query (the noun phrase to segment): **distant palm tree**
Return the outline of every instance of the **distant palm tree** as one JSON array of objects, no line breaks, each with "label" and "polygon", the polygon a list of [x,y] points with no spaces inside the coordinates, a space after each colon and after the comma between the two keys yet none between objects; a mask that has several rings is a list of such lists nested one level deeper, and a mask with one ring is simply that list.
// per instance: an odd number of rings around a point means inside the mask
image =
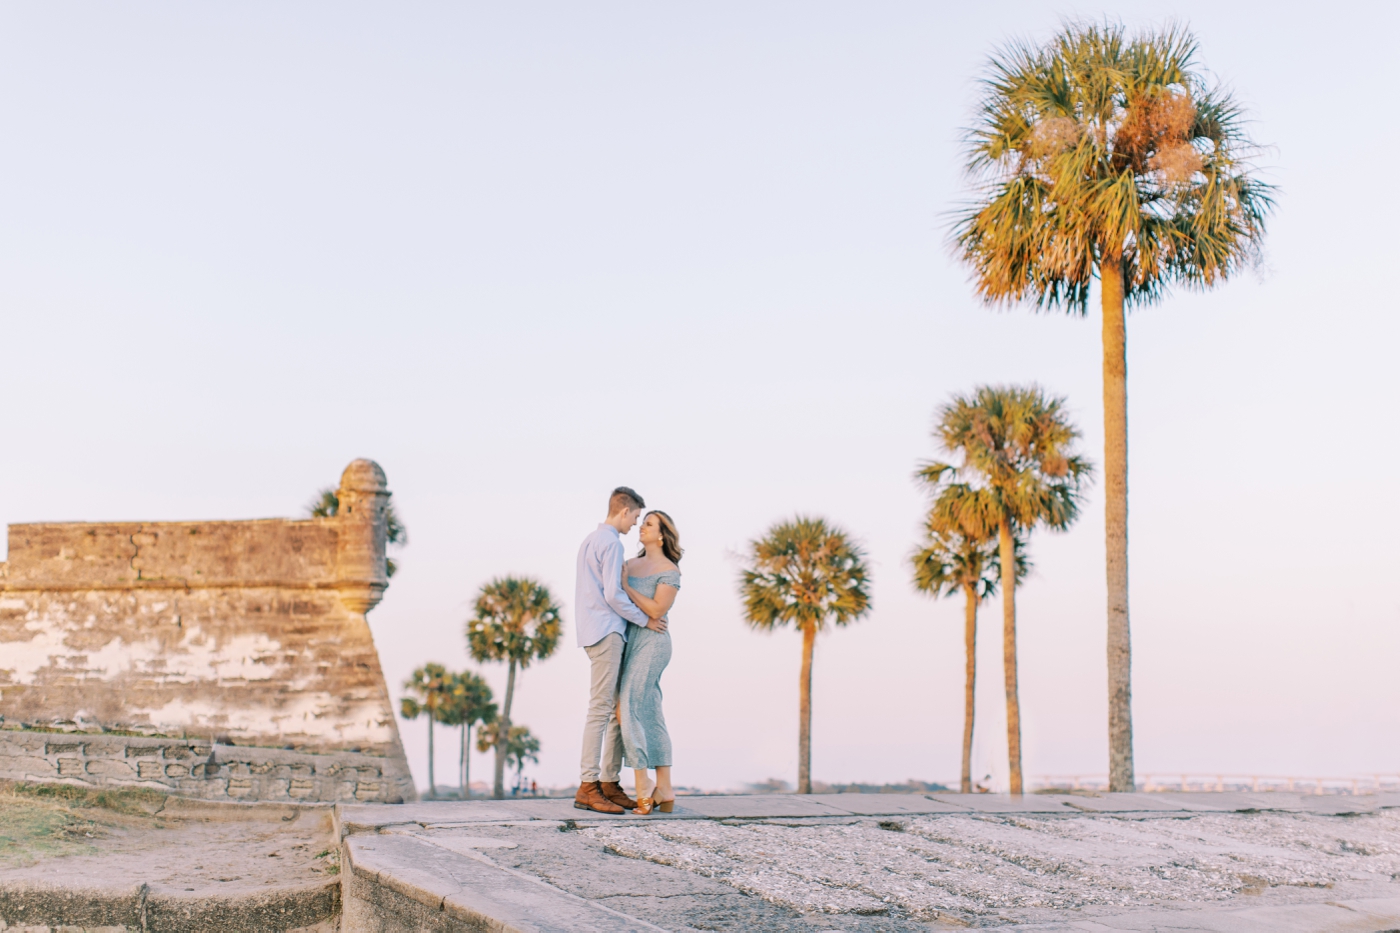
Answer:
[{"label": "distant palm tree", "polygon": [[800,516],[772,526],[764,537],[751,542],[747,568],[743,572],[740,586],[746,622],[754,628],[768,631],[791,624],[803,634],[803,657],[799,683],[800,701],[798,794],[811,794],[811,701],[812,667],[816,635],[830,623],[842,627],[869,613],[869,575],[862,550],[842,531],[826,524],[823,519]]},{"label": "distant palm tree", "polygon": [[[926,463],[918,474],[937,491],[933,514],[946,527],[962,529],[975,537],[997,537],[1001,567],[1015,564],[1017,538],[1041,526],[1064,531],[1078,516],[1082,490],[1092,475],[1092,465],[1071,450],[1081,434],[1064,413],[1064,400],[1047,396],[1039,387],[982,386],[971,395],[956,395],[940,409],[935,433],[944,449],[962,462],[960,466],[941,462]],[[1003,589],[1003,646],[1011,793],[1022,794],[1021,742],[1016,647],[1015,575],[1010,581],[1000,578]],[[979,481],[977,486],[957,481],[965,476]]]},{"label": "distant palm tree", "polygon": [[[473,617],[467,621],[466,634],[470,655],[479,662],[502,661],[508,663],[508,677],[504,705],[496,727],[498,735],[510,735],[512,706],[517,668],[524,669],[535,660],[548,658],[557,649],[562,627],[561,612],[547,588],[533,579],[508,577],[493,579],[481,588],[475,606]],[[493,795],[498,799],[504,796],[505,748],[497,743]]]},{"label": "distant palm tree", "polygon": [[493,700],[491,688],[481,676],[473,672],[466,671],[451,675],[448,701],[441,711],[440,720],[445,725],[461,727],[461,745],[459,765],[459,784],[463,800],[470,798],[470,775],[469,770],[470,730],[479,723],[489,723],[494,721],[497,715],[497,707]]},{"label": "distant palm tree", "polygon": [[406,719],[415,719],[425,714],[428,722],[428,752],[429,798],[435,798],[434,723],[441,721],[442,711],[451,700],[452,677],[442,664],[428,663],[414,671],[404,684],[405,691],[416,696],[406,696],[401,699],[401,715]]},{"label": "distant palm tree", "polygon": [[1251,177],[1250,157],[1258,150],[1245,134],[1242,110],[1227,90],[1208,84],[1195,58],[1198,43],[1188,30],[1174,26],[1129,37],[1121,24],[1070,24],[1043,46],[1009,45],[990,62],[978,119],[965,138],[969,170],[978,183],[976,200],[955,223],[956,248],[973,271],[977,292],[990,305],[1029,301],[1038,307],[1086,314],[1093,277],[1101,279],[1104,393],[1109,699],[1110,791],[1134,791],[1128,601],[1126,336],[1125,306],[1158,302],[1173,283],[1199,289],[1216,285],[1255,261],[1272,206],[1271,187]]},{"label": "distant palm tree", "polygon": [[515,768],[517,776],[515,784],[519,789],[523,778],[523,770],[527,762],[538,763],[538,753],[541,747],[539,739],[534,736],[526,726],[511,726],[507,737],[503,746],[497,746],[499,735],[499,721],[482,726],[478,731],[478,749],[484,752],[493,747],[504,747],[505,751],[505,761]]},{"label": "distant palm tree", "polygon": [[[336,490],[330,486],[321,490],[306,508],[310,517],[334,517],[338,512],[339,502]],[[385,507],[386,530],[386,544],[401,547],[409,543],[406,528],[398,517],[393,505],[389,504]],[[386,557],[386,576],[392,577],[397,569],[397,561]]]},{"label": "distant palm tree", "polygon": [[[911,555],[915,588],[936,598],[962,592],[965,597],[965,708],[960,787],[962,793],[972,793],[971,764],[975,711],[976,651],[977,614],[981,601],[995,596],[1001,570],[1000,559],[995,536],[974,534],[941,519],[935,510],[927,519],[924,543]],[[1015,542],[1018,580],[1028,571],[1020,538]]]}]

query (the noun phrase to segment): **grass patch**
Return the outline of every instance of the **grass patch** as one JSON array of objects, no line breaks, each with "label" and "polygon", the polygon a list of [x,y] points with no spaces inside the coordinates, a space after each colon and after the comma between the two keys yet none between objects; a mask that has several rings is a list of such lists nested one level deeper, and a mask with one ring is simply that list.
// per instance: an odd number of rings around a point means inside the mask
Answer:
[{"label": "grass patch", "polygon": [[322,869],[326,874],[334,876],[340,874],[340,856],[339,849],[327,849],[314,856],[314,860],[327,859]]},{"label": "grass patch", "polygon": [[98,809],[129,815],[155,815],[163,806],[169,794],[145,788],[86,788],[72,785],[49,783],[0,782],[0,800],[9,797],[39,801],[48,801],[72,809]]},{"label": "grass patch", "polygon": [[115,828],[137,824],[159,829],[163,824],[152,818],[164,803],[166,795],[141,788],[97,790],[58,784],[6,783],[0,783],[0,866],[15,866],[31,864],[39,859],[73,855],[94,854],[97,850],[95,842]]}]

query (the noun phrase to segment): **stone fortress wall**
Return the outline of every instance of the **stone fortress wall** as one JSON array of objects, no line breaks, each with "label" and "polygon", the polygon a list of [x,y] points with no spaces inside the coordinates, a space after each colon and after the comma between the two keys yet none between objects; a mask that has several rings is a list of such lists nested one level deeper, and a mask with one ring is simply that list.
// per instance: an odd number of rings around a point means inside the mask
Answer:
[{"label": "stone fortress wall", "polygon": [[385,509],[390,495],[382,469],[370,460],[356,460],[343,473],[335,518],[195,522],[46,523],[9,526],[9,557],[0,571],[0,778],[146,786],[207,798],[399,801],[415,797],[388,693],[365,614],[378,603],[387,585]]}]

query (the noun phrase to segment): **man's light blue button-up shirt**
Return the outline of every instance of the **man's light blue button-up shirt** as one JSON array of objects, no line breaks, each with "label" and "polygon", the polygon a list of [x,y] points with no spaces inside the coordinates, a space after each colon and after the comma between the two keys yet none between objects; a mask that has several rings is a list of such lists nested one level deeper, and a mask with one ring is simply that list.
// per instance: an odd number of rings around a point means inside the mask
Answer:
[{"label": "man's light blue button-up shirt", "polygon": [[621,586],[621,576],[625,555],[619,532],[611,524],[603,523],[583,541],[578,554],[576,572],[575,621],[579,645],[584,648],[594,645],[614,631],[627,640],[627,623],[645,626],[649,619],[631,600]]}]

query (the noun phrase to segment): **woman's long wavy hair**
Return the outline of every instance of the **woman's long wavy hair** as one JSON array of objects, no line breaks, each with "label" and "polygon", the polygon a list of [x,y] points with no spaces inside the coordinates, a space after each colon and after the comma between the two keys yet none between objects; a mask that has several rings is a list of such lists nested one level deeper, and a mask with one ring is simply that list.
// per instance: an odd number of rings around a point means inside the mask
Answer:
[{"label": "woman's long wavy hair", "polygon": [[[674,563],[678,565],[684,552],[679,542],[679,534],[673,519],[666,513],[659,510],[653,510],[643,517],[643,523],[652,515],[658,516],[662,542],[662,551],[665,556]],[[637,556],[642,558],[646,553],[644,547]]]}]

